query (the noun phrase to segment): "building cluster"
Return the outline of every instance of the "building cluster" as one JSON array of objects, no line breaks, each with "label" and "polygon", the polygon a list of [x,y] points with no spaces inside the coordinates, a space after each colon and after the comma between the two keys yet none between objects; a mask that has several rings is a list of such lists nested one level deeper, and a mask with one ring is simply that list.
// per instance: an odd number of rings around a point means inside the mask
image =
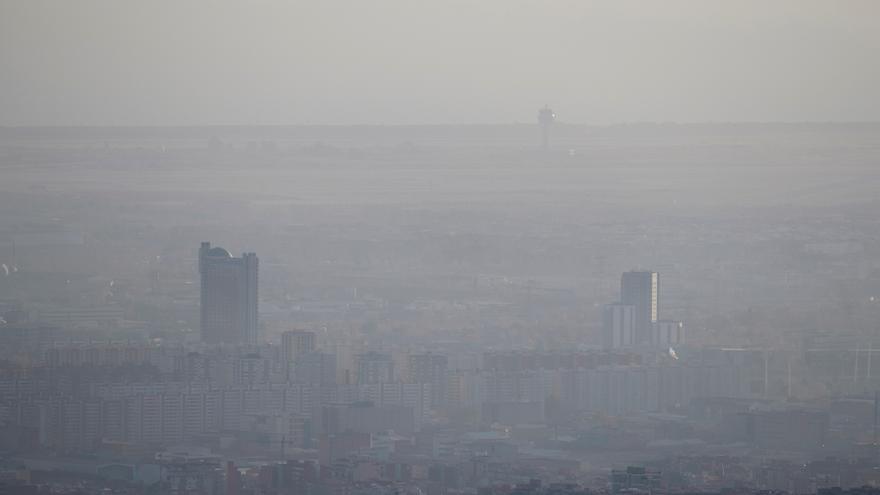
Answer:
[{"label": "building cluster", "polygon": [[682,344],[684,339],[682,322],[660,319],[660,282],[659,273],[651,271],[630,271],[623,274],[621,278],[619,301],[605,306],[603,310],[603,343],[606,348],[628,348],[646,346],[669,348]]},{"label": "building cluster", "polygon": [[71,451],[89,451],[108,441],[157,446],[190,442],[205,436],[227,434],[264,437],[264,446],[283,443],[290,448],[315,448],[323,437],[350,431],[371,434],[390,430],[410,436],[439,415],[458,410],[475,410],[483,424],[546,423],[549,402],[553,404],[553,414],[571,417],[586,414],[624,415],[661,412],[703,396],[746,397],[746,375],[736,366],[712,364],[683,364],[672,360],[645,364],[639,355],[602,351],[532,352],[490,352],[483,355],[481,368],[449,369],[446,355],[434,353],[408,353],[404,370],[396,370],[391,354],[373,351],[354,355],[352,361],[340,367],[335,355],[314,347],[315,334],[297,330],[284,333],[281,346],[239,347],[207,347],[200,352],[174,347],[144,347],[103,343],[47,348],[38,367],[5,369],[0,379],[0,421],[29,429],[42,447]]},{"label": "building cluster", "polygon": [[[556,349],[466,348],[442,345],[376,345],[357,334],[331,340],[322,330],[288,329],[273,339],[261,336],[258,315],[258,258],[251,252],[235,258],[222,248],[203,242],[199,250],[200,322],[197,341],[62,340],[54,327],[23,322],[6,328],[0,374],[0,451],[16,453],[17,470],[44,473],[71,470],[99,478],[160,486],[164,493],[348,495],[423,494],[542,495],[629,494],[721,489],[721,485],[684,482],[703,458],[684,459],[681,451],[743,449],[784,458],[811,455],[832,444],[846,446],[863,440],[870,421],[864,409],[877,403],[860,399],[838,400],[833,404],[781,404],[768,396],[772,386],[769,355],[741,349],[687,348],[681,323],[660,318],[660,284],[658,272],[627,272],[622,275],[619,302],[604,307],[603,346]],[[614,458],[650,455],[682,458],[685,464],[611,469]],[[770,482],[775,471],[765,466],[748,466],[750,488],[779,487],[782,482]],[[67,318],[105,318],[103,314],[71,315]],[[660,472],[681,475],[675,481]],[[785,480],[798,478],[785,470]]]}]

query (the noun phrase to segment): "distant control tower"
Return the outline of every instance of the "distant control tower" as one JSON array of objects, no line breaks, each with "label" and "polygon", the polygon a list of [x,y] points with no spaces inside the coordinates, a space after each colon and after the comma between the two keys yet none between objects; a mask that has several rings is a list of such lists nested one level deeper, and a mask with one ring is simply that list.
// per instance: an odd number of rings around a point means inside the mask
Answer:
[{"label": "distant control tower", "polygon": [[543,142],[542,140],[544,150],[549,149],[549,133],[551,125],[555,122],[556,116],[552,109],[545,105],[544,108],[540,109],[538,113],[538,123],[542,126]]}]

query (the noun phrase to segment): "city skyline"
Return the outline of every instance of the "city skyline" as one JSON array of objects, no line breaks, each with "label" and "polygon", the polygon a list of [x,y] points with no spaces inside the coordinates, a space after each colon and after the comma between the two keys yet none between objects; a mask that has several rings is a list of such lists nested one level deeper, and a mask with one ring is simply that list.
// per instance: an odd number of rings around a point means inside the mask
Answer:
[{"label": "city skyline", "polygon": [[130,0],[0,0],[0,495],[880,495],[880,215],[880,29],[880,2],[872,0],[666,0],[657,3],[634,0],[319,0]]}]

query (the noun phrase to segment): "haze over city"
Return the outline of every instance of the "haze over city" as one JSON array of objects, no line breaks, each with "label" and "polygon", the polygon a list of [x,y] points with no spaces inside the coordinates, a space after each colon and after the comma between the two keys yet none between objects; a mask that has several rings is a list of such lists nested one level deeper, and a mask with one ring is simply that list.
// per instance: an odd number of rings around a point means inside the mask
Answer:
[{"label": "haze over city", "polygon": [[873,59],[880,44],[876,22],[880,8],[874,0],[814,1],[569,1],[484,0],[480,1],[275,1],[241,2],[226,0],[126,2],[83,0],[75,2],[4,0],[0,5],[0,58],[4,69],[0,75],[0,125],[433,124],[531,123],[531,102],[554,104],[564,122],[595,124],[639,122],[876,121],[880,115],[880,69]]},{"label": "haze over city", "polygon": [[875,495],[880,489],[880,363],[872,356],[880,350],[880,96],[878,3],[870,1],[663,1],[308,1],[69,2],[0,0],[0,494],[381,495],[599,495],[768,494]]}]

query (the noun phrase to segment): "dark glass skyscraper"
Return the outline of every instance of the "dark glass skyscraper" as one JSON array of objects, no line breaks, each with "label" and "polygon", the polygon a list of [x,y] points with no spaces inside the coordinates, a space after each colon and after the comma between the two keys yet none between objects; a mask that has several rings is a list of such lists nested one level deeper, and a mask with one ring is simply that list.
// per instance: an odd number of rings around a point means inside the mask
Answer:
[{"label": "dark glass skyscraper", "polygon": [[199,266],[201,285],[201,313],[200,328],[202,341],[212,344],[220,343],[237,344],[256,344],[258,337],[258,259],[255,253],[245,253],[237,259],[221,247],[211,247],[210,242],[202,242],[199,253]]},{"label": "dark glass skyscraper", "polygon": [[632,271],[623,273],[621,280],[621,287],[620,304],[634,306],[633,322],[634,338],[634,344],[642,344],[650,341],[653,323],[659,320],[660,299],[659,294],[659,273],[651,271]]}]

